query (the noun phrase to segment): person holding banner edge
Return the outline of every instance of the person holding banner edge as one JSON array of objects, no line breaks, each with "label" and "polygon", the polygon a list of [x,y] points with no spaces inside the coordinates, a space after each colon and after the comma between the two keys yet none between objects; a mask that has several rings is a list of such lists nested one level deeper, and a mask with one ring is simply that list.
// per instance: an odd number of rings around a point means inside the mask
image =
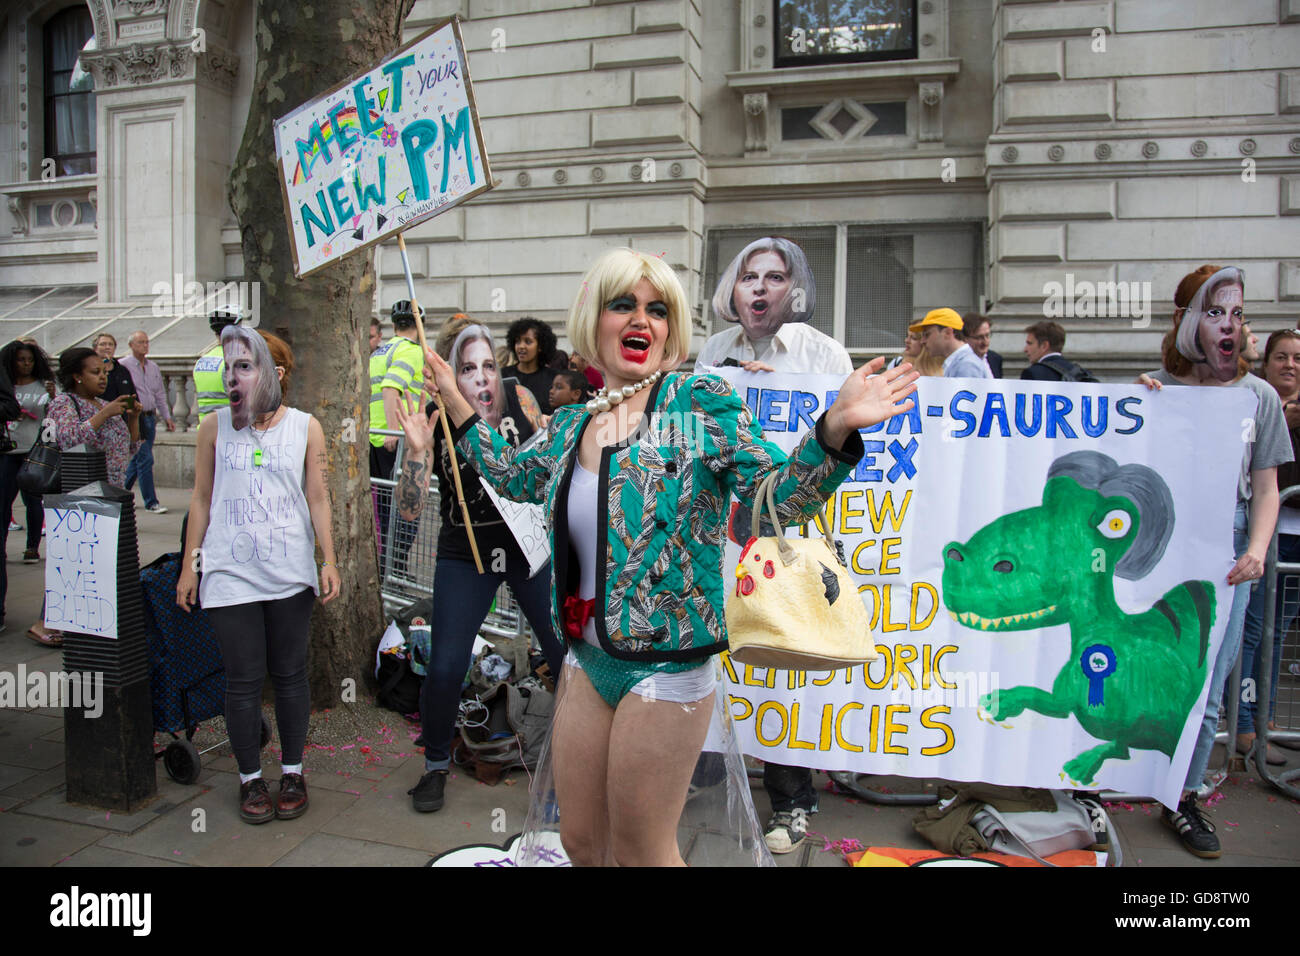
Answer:
[{"label": "person holding banner edge", "polygon": [[[790,457],[764,439],[738,395],[720,378],[672,372],[689,350],[691,321],[686,296],[674,272],[662,260],[624,248],[607,251],[589,269],[569,315],[568,333],[575,350],[603,371],[608,389],[586,406],[557,409],[543,438],[513,450],[479,418],[457,389],[454,370],[432,351],[426,353],[434,372],[429,388],[444,397],[459,449],[505,498],[545,503],[554,559],[552,579],[553,622],[570,640],[550,744],[563,845],[575,864],[682,865],[676,829],[714,705],[716,674],[711,658],[726,648],[722,562],[725,503],[731,493],[751,505],[760,480],[776,469],[777,512],[784,525],[810,521],[864,453],[858,430],[909,410],[917,376],[908,365],[879,376],[883,358],[850,375],[832,405]],[[697,421],[709,438],[701,448],[685,449],[669,421]],[[408,440],[415,440],[428,424],[407,421]]]},{"label": "person holding banner edge", "polygon": [[1276,390],[1253,375],[1243,375],[1246,360],[1241,356],[1244,291],[1244,276],[1240,269],[1207,264],[1183,277],[1174,294],[1174,328],[1166,334],[1162,348],[1162,369],[1140,376],[1138,382],[1153,390],[1180,385],[1196,387],[1232,386],[1249,388],[1259,397],[1255,415],[1245,439],[1234,517],[1234,563],[1226,579],[1235,589],[1225,632],[1212,668],[1204,713],[1177,809],[1164,809],[1162,816],[1189,852],[1201,858],[1218,858],[1222,851],[1215,829],[1196,803],[1215,741],[1225,683],[1241,649],[1245,617],[1253,586],[1262,576],[1265,559],[1278,517],[1277,467],[1294,459]]},{"label": "person holding banner edge", "polygon": [[[712,336],[701,350],[694,371],[705,374],[710,366],[735,365],[752,372],[786,372],[820,374],[850,374],[854,366],[842,344],[807,324],[816,304],[816,281],[802,248],[788,239],[765,236],[747,244],[721,274],[711,305],[717,318],[739,325],[739,330],[725,330]],[[810,768],[763,762],[763,784],[771,805],[771,815],[763,835],[770,852],[782,854],[796,850],[806,839],[808,817],[819,809]],[[693,781],[699,786],[708,786],[722,775],[719,755],[703,755]]]}]

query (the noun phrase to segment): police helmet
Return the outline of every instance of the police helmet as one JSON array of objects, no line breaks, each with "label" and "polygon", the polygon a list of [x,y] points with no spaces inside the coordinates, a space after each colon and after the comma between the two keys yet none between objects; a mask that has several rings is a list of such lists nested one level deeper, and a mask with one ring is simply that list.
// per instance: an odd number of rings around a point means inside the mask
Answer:
[{"label": "police helmet", "polygon": [[[412,307],[412,303],[408,300],[399,300],[392,305],[391,318],[394,328],[408,328],[415,325],[415,317]],[[425,312],[421,307],[419,316],[423,319]]]}]

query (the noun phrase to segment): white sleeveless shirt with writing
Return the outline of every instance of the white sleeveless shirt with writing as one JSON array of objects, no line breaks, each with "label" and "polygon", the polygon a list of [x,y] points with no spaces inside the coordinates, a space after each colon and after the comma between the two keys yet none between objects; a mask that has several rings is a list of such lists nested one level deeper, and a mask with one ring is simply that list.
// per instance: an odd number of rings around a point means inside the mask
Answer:
[{"label": "white sleeveless shirt with writing", "polygon": [[218,422],[210,516],[202,547],[201,605],[208,608],[282,599],[309,587],[319,594],[313,530],[305,493],[304,471],[310,414],[289,407],[280,422],[264,432],[249,428],[235,430],[228,407],[215,412]]}]

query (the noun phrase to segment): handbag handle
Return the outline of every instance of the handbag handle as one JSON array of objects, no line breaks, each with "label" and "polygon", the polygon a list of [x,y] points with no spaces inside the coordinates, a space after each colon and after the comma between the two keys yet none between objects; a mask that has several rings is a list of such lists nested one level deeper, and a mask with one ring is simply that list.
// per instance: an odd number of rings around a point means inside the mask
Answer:
[{"label": "handbag handle", "polygon": [[[787,567],[795,561],[796,553],[784,536],[782,526],[778,519],[775,504],[774,489],[778,472],[773,471],[763,478],[755,495],[755,505],[751,514],[751,538],[758,538],[759,534],[762,509],[766,504],[771,524],[777,531],[776,537],[779,554],[783,564]],[[827,545],[832,554],[837,554],[836,549],[827,529],[824,525],[821,529]]]}]

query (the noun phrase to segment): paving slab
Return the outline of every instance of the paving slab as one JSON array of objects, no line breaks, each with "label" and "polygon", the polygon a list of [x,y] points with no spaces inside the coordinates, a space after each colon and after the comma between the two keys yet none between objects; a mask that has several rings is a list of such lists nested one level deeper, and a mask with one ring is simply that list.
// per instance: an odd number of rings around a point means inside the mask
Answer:
[{"label": "paving slab", "polygon": [[398,867],[427,865],[433,857],[431,853],[364,840],[360,840],[324,833],[314,833],[273,865],[277,867],[296,866],[312,867],[325,866],[373,866]]},{"label": "paving slab", "polygon": [[292,849],[313,831],[312,818],[327,819],[340,811],[348,799],[338,794],[311,792],[312,805],[307,814],[295,821],[274,821],[254,827],[238,818],[238,775],[214,773],[195,798],[134,833],[104,835],[101,846],[159,859],[207,865],[269,865]]},{"label": "paving slab", "polygon": [[0,792],[40,773],[38,769],[0,764]]},{"label": "paving slab", "polygon": [[433,813],[416,813],[406,792],[418,782],[419,776],[413,772],[408,775],[396,775],[366,787],[363,780],[355,787],[359,797],[351,807],[320,828],[324,833],[404,847],[436,855],[466,844],[501,842],[501,832],[493,830],[493,823],[501,824],[502,817],[495,810],[505,810],[504,823],[507,833],[520,830],[528,805],[527,778],[520,775],[507,778],[516,781],[511,785],[503,782],[491,788],[462,773],[450,774],[446,787],[444,809]]},{"label": "paving slab", "polygon": [[14,765],[40,770],[49,770],[53,768],[60,768],[60,778],[62,778],[61,766],[64,759],[64,746],[62,742],[43,740],[38,737],[25,737],[11,731],[6,732],[10,721],[16,717],[26,717],[30,715],[10,713],[4,727],[0,729],[0,764]]},{"label": "paving slab", "polygon": [[95,845],[91,845],[60,861],[57,866],[66,867],[97,868],[148,867],[185,867],[185,863],[163,860]]},{"label": "paving slab", "polygon": [[7,812],[0,819],[0,866],[53,866],[104,836],[104,831],[93,827]]},{"label": "paving slab", "polygon": [[159,773],[157,794],[148,804],[130,813],[70,803],[66,799],[66,792],[61,788],[25,804],[14,813],[44,817],[92,826],[111,832],[132,834],[199,795],[200,791],[196,786],[180,784]]},{"label": "paving slab", "polygon": [[20,802],[32,799],[54,790],[65,786],[66,776],[64,768],[61,761],[58,765],[50,769],[37,772],[4,789],[2,796],[8,798],[17,798]]}]

